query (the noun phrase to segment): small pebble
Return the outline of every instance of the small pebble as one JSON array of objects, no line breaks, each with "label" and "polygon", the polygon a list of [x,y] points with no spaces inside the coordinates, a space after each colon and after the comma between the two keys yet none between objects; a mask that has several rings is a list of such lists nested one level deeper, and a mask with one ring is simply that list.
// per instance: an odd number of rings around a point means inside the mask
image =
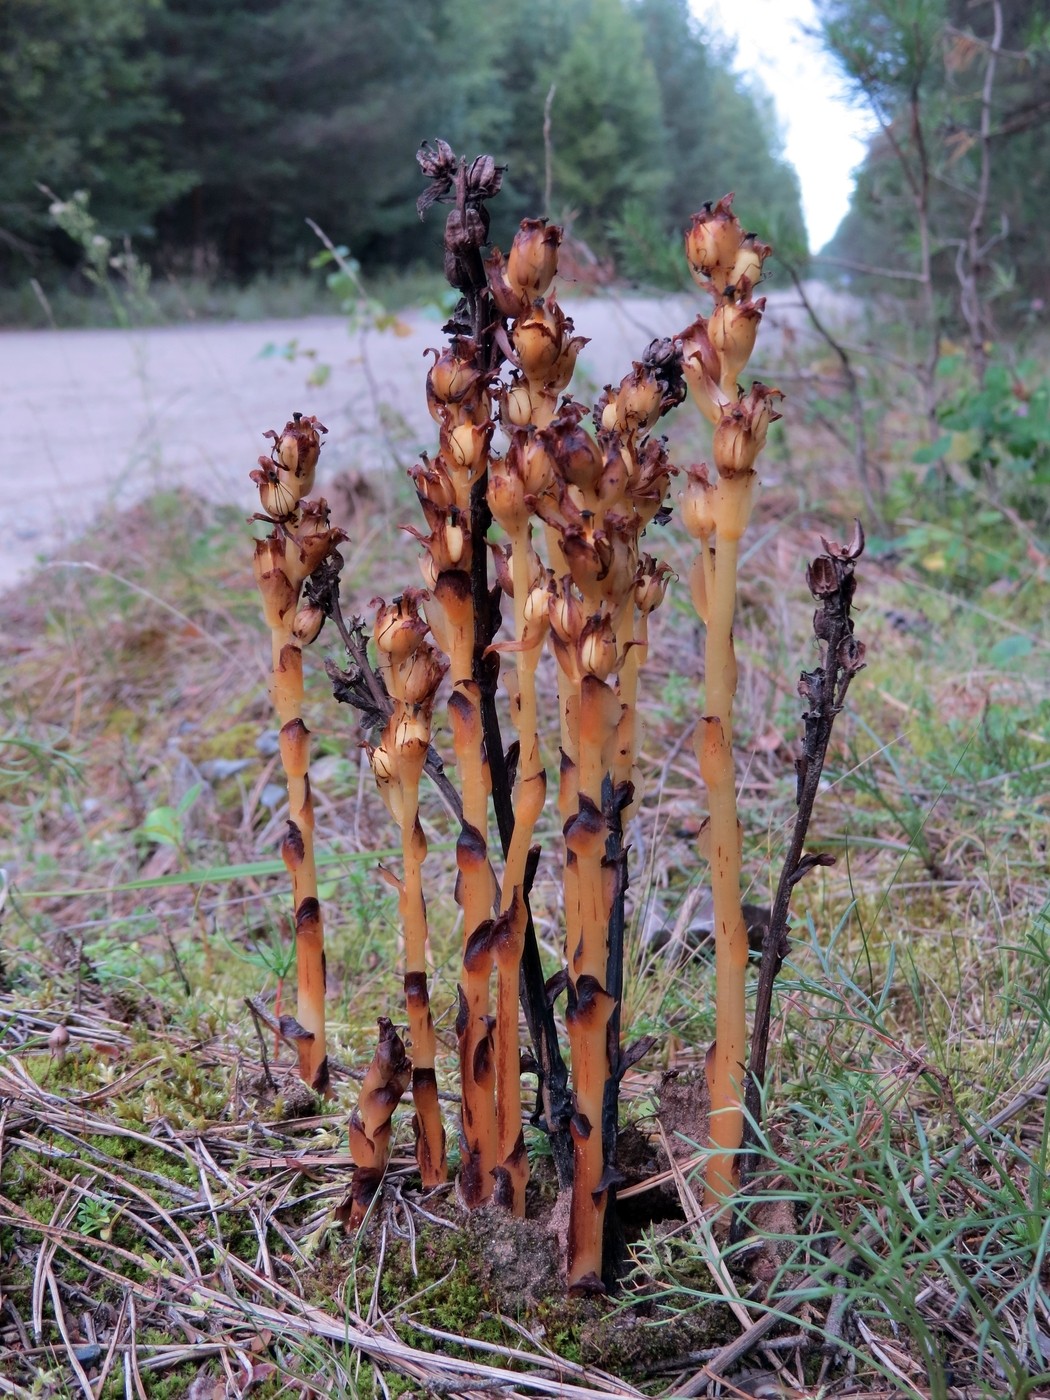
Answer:
[{"label": "small pebble", "polygon": [[274,809],[287,799],[287,790],[286,786],[268,782],[264,787],[260,795],[260,802],[269,809]]},{"label": "small pebble", "polygon": [[211,782],[222,781],[238,773],[251,766],[252,760],[246,759],[231,760],[227,759],[216,759],[203,762],[200,766],[200,773]]}]

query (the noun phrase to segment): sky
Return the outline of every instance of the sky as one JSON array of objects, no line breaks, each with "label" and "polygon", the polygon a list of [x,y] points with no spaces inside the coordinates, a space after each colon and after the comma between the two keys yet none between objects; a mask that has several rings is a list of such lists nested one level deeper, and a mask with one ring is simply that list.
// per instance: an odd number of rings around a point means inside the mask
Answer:
[{"label": "sky", "polygon": [[815,25],[813,0],[691,0],[691,6],[702,22],[706,16],[737,45],[736,70],[757,77],[774,98],[785,143],[785,154],[798,172],[811,248],[816,251],[833,235],[849,204],[853,171],[863,160],[866,136],[872,131],[872,118],[849,103],[843,83],[816,38],[805,35],[803,27]]}]

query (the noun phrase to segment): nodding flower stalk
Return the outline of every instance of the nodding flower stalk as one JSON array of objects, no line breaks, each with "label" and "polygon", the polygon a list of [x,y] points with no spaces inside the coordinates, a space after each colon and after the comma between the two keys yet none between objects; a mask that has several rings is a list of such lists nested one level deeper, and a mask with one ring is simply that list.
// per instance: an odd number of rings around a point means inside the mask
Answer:
[{"label": "nodding flower stalk", "polygon": [[349,1128],[349,1147],[355,1166],[348,1201],[337,1210],[337,1216],[349,1231],[360,1225],[381,1184],[389,1161],[393,1115],[409,1083],[412,1068],[405,1051],[405,1047],[389,1019],[380,1016],[378,1046],[362,1084],[358,1102],[351,1116]]},{"label": "nodding flower stalk", "polygon": [[418,612],[424,596],[421,590],[408,590],[389,605],[379,602],[373,631],[381,675],[394,705],[380,743],[368,755],[384,801],[400,827],[404,872],[402,880],[386,873],[399,892],[399,907],[405,943],[404,986],[413,1056],[412,1085],[417,1160],[424,1188],[438,1185],[447,1179],[445,1141],[436,1082],[436,1039],[430,1007],[426,960],[429,929],[421,874],[428,847],[419,818],[419,787],[429,748],[434,701],[447,666],[435,648],[426,642],[427,625]]},{"label": "nodding flower stalk", "polygon": [[694,745],[708,797],[709,815],[701,830],[700,851],[710,861],[715,935],[716,1037],[707,1057],[712,1152],[706,1170],[706,1202],[723,1203],[735,1188],[737,1154],[743,1138],[743,1100],[746,1057],[745,984],[749,942],[741,904],[741,828],[738,820],[732,746],[732,713],[738,678],[733,642],[739,544],[751,516],[757,476],[755,465],[781,393],[757,382],[745,393],[738,382],[753,350],[766,299],[752,296],[771,248],[743,230],[733,212],[731,194],[696,214],[686,236],[686,255],[696,282],[714,298],[712,315],[698,318],[679,338],[684,373],[694,401],[713,426],[714,480],[705,464],[692,469],[682,497],[683,521],[700,546],[690,577],[693,602],[706,627],[704,712],[696,728]]},{"label": "nodding flower stalk", "polygon": [[526,924],[525,885],[527,862],[536,826],[546,801],[547,778],[540,751],[536,671],[548,627],[547,572],[532,549],[530,513],[525,495],[547,487],[551,466],[542,448],[537,454],[524,429],[515,429],[507,455],[489,468],[488,497],[491,514],[509,537],[509,578],[503,580],[511,595],[514,611],[514,642],[498,645],[514,655],[516,684],[511,697],[512,716],[518,732],[518,754],[513,833],[506,857],[495,948],[497,972],[497,1022],[496,1027],[498,1156],[508,1206],[523,1217],[529,1170],[523,1135],[520,1090],[518,1019],[519,982]]},{"label": "nodding flower stalk", "polygon": [[633,752],[625,770],[618,750],[631,739],[618,740],[627,707],[613,681],[633,647],[639,600],[647,613],[659,602],[668,571],[639,552],[640,536],[663,504],[672,472],[662,442],[646,435],[663,410],[681,397],[648,357],[634,372],[644,390],[645,408],[633,417],[627,408],[635,386],[627,378],[616,392],[610,389],[596,411],[597,439],[584,430],[582,406],[567,402],[540,437],[555,467],[549,490],[528,500],[556,537],[566,571],[549,583],[548,604],[551,642],[562,677],[569,750],[563,752],[561,804],[566,848],[564,875],[568,977],[567,1026],[571,1048],[575,1111],[571,1127],[576,1156],[569,1229],[568,1282],[576,1292],[602,1289],[602,1239],[609,1189],[615,1185],[615,1113],[606,1113],[609,1086],[620,1072],[618,1011],[622,979],[622,950],[609,932],[627,886],[618,849],[610,854],[610,841],[629,796]]},{"label": "nodding flower stalk", "polygon": [[435,638],[448,659],[453,690],[447,707],[461,785],[463,819],[457,846],[457,897],[463,910],[464,948],[457,1030],[460,1050],[463,1152],[458,1186],[463,1201],[472,1208],[493,1194],[497,1165],[494,1026],[489,989],[495,953],[492,914],[497,889],[489,858],[488,830],[491,780],[484,742],[481,689],[475,675],[476,616],[471,571],[473,553],[472,492],[487,470],[493,429],[488,377],[477,368],[477,346],[471,338],[458,335],[437,359],[428,376],[428,404],[441,427],[439,455],[416,466],[412,474],[431,534],[411,530],[425,547],[421,568],[430,593],[425,612]]},{"label": "nodding flower stalk", "polygon": [[266,434],[274,443],[269,457],[262,456],[251,477],[259,489],[262,512],[256,517],[272,525],[272,532],[255,543],[254,571],[272,641],[272,666],[269,689],[280,723],[280,753],[288,784],[289,815],[281,852],[292,881],[296,939],[298,1000],[296,1017],[282,1017],[282,1031],[297,1043],[301,1079],[318,1092],[328,1092],[329,1078],[325,1032],[325,962],[322,915],[318,898],[313,839],[314,820],[309,778],[309,732],[303,721],[303,646],[315,640],[326,617],[322,608],[309,602],[299,606],[304,583],[334,552],[346,534],[330,526],[327,502],[304,500],[313,485],[324,427],[317,419],[296,413],[280,434],[272,430]]}]

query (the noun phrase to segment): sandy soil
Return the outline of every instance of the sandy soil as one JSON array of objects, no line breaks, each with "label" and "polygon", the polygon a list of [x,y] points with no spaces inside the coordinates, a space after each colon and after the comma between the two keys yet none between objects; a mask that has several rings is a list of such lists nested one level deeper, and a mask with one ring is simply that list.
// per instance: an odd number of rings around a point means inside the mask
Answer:
[{"label": "sandy soil", "polygon": [[[198,324],[130,332],[114,330],[0,333],[0,379],[10,440],[3,472],[7,485],[0,514],[6,545],[0,553],[0,589],[16,583],[42,558],[56,556],[91,520],[160,488],[182,485],[252,511],[254,492],[246,476],[267,444],[261,432],[282,425],[293,409],[317,414],[330,430],[321,469],[375,469],[398,458],[410,464],[420,448],[433,448],[435,435],[423,401],[424,350],[443,341],[437,312],[408,313],[399,331],[349,335],[345,321],[335,317],[245,324]],[[633,297],[566,302],[579,332],[592,338],[579,360],[577,394],[620,378],[651,337],[680,331],[698,313],[700,298],[645,299]],[[773,293],[766,316],[769,328],[802,327],[806,318],[792,293]],[[310,389],[306,381],[316,363],[332,366],[328,383]],[[267,346],[285,347],[292,341],[300,348],[295,359],[264,353]],[[776,347],[767,330],[763,340],[767,360]]]}]

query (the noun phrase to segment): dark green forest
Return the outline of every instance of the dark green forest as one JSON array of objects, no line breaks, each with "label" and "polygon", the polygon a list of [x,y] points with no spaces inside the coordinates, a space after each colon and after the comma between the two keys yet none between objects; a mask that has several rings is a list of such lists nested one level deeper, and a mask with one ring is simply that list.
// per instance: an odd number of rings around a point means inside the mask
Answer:
[{"label": "dark green forest", "polygon": [[509,169],[494,236],[504,240],[519,218],[546,209],[545,106],[550,95],[551,215],[571,224],[574,234],[627,270],[661,247],[701,200],[734,187],[739,211],[762,229],[801,243],[803,232],[796,175],[782,157],[772,107],[762,92],[733,74],[726,41],[701,34],[685,0],[535,0],[528,6],[501,6],[470,0],[250,0],[6,0],[0,8],[0,141],[8,155],[0,173],[0,276],[53,276],[76,252],[50,224],[45,185],[63,199],[84,189],[103,235],[129,238],[155,266],[239,278],[303,262],[317,245],[303,220],[310,215],[369,267],[431,258],[434,233],[421,227],[413,206],[420,182],[413,156],[421,142],[441,135],[461,151],[489,150]]}]

